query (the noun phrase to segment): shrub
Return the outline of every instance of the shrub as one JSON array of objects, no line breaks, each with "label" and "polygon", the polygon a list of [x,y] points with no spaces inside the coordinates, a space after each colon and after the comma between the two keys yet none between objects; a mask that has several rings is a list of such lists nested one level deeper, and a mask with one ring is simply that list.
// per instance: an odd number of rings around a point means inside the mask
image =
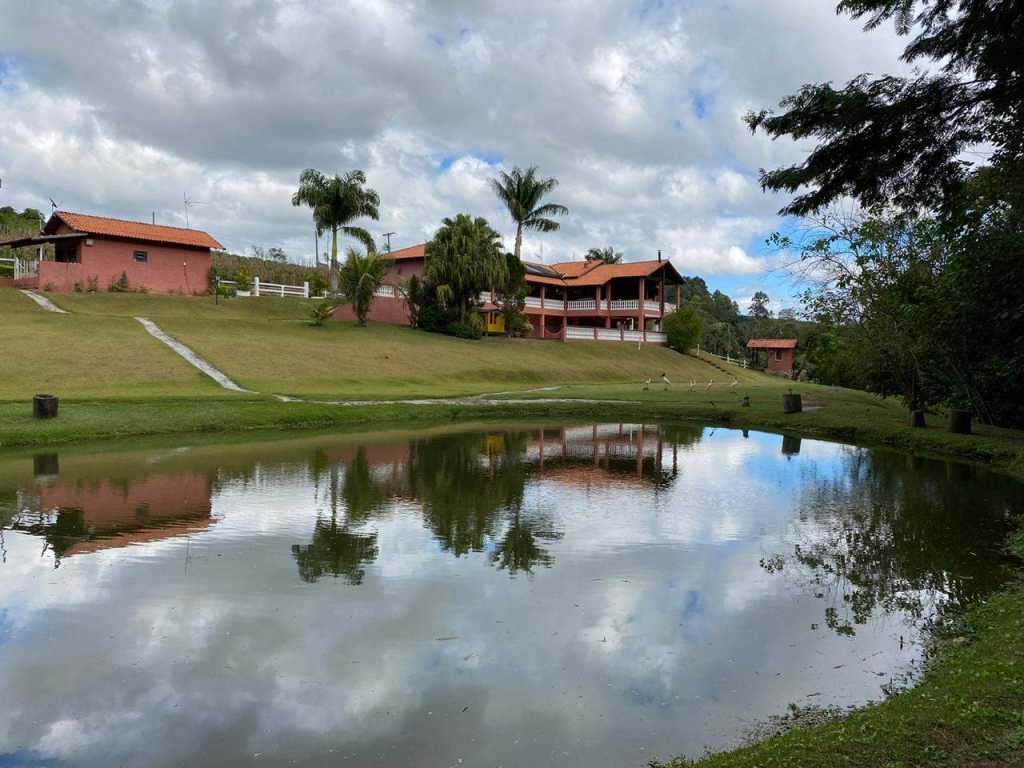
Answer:
[{"label": "shrub", "polygon": [[122,272],[122,275],[116,280],[110,282],[109,291],[114,292],[129,292],[130,287],[126,272]]},{"label": "shrub", "polygon": [[664,318],[662,327],[667,336],[668,346],[676,351],[684,353],[695,346],[703,332],[703,319],[699,311],[693,305],[684,305],[679,308]]},{"label": "shrub", "polygon": [[87,278],[87,292],[92,293],[96,293],[99,291],[98,282],[98,276],[91,276]]},{"label": "shrub", "polygon": [[325,275],[321,272],[318,271],[311,274],[308,278],[310,294],[312,296],[318,296],[326,294],[328,287],[328,281]]},{"label": "shrub", "polygon": [[473,313],[468,316],[465,322],[457,320],[452,321],[447,324],[445,331],[447,334],[460,338],[476,340],[482,338],[484,325],[482,320],[479,314]]},{"label": "shrub", "polygon": [[241,266],[235,274],[234,278],[237,290],[246,291],[250,290],[252,286],[252,277],[247,267]]},{"label": "shrub", "polygon": [[74,281],[73,288],[74,292],[79,293],[84,293],[84,284],[80,281]]},{"label": "shrub", "polygon": [[445,311],[436,305],[430,305],[423,308],[420,313],[419,320],[420,327],[429,332],[442,333],[446,333],[448,325],[451,319]]},{"label": "shrub", "polygon": [[317,303],[313,306],[310,313],[311,321],[311,325],[318,327],[323,326],[324,322],[330,318],[332,313],[336,306],[336,302],[329,300],[325,300]]}]

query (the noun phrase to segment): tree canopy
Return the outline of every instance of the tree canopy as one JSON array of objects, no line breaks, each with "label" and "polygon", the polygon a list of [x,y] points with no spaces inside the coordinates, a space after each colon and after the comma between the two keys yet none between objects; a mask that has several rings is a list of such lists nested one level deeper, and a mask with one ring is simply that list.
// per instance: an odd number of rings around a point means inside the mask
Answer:
[{"label": "tree canopy", "polygon": [[541,203],[542,199],[557,187],[559,181],[555,178],[541,179],[537,177],[537,167],[533,166],[524,171],[517,166],[508,173],[501,171],[498,178],[490,180],[491,187],[507,209],[516,227],[514,254],[517,258],[521,258],[522,233],[524,229],[546,232],[558,230],[560,225],[553,217],[567,215],[569,209],[557,203]]},{"label": "tree canopy", "polygon": [[830,83],[807,84],[780,103],[781,112],[766,110],[748,114],[746,120],[753,131],[762,130],[773,138],[817,139],[818,143],[801,163],[760,173],[764,188],[798,194],[780,211],[785,214],[806,215],[844,197],[854,197],[867,207],[881,204],[946,206],[965,180],[970,170],[963,153],[982,144],[993,148],[992,162],[1021,160],[1024,144],[1024,57],[1020,53],[1024,34],[1024,5],[1017,0],[842,0],[837,11],[865,20],[868,30],[892,19],[899,34],[911,37],[902,57],[908,63],[935,62],[937,71],[916,71],[911,77],[861,75],[838,89]]},{"label": "tree canopy", "polygon": [[616,264],[622,262],[623,254],[614,250],[610,245],[602,248],[595,247],[588,250],[585,257],[589,261],[600,261],[609,264]]},{"label": "tree canopy", "polygon": [[444,305],[453,307],[458,311],[460,320],[465,321],[470,307],[476,304],[480,293],[504,284],[508,278],[507,264],[501,246],[501,236],[481,217],[474,218],[466,214],[459,214],[453,218],[444,219],[441,227],[426,247],[426,278],[434,286],[438,300]]}]

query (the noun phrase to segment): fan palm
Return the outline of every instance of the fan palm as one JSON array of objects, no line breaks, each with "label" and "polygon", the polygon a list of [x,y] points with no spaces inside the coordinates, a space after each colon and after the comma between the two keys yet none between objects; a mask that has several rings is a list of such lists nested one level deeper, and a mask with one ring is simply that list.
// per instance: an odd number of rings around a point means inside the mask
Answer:
[{"label": "fan palm", "polygon": [[331,231],[330,292],[333,297],[338,292],[338,232],[355,238],[365,245],[369,252],[375,252],[376,248],[372,236],[363,228],[351,225],[352,221],[361,217],[367,217],[374,220],[379,220],[379,196],[374,190],[365,188],[366,176],[361,170],[350,171],[341,176],[328,177],[314,169],[306,169],[300,176],[298,189],[292,197],[292,205],[297,206],[306,205],[312,209],[317,234],[321,235],[327,231]]},{"label": "fan palm", "polygon": [[548,233],[559,229],[560,224],[549,217],[569,214],[565,206],[553,203],[541,204],[542,198],[557,187],[558,182],[556,178],[540,179],[536,177],[537,167],[533,166],[524,171],[516,166],[510,173],[500,172],[499,178],[490,180],[491,187],[500,200],[504,203],[516,225],[516,234],[514,252],[517,259],[521,257],[522,235],[524,228]]},{"label": "fan palm", "polygon": [[611,246],[601,248],[593,248],[589,249],[586,255],[586,260],[591,261],[601,261],[607,264],[616,264],[622,262],[623,254],[614,250]]},{"label": "fan palm", "polygon": [[340,285],[346,301],[351,304],[359,325],[364,327],[367,323],[367,316],[374,299],[376,290],[380,286],[388,268],[388,263],[372,251],[364,255],[353,249],[349,249],[347,258],[339,273]]}]

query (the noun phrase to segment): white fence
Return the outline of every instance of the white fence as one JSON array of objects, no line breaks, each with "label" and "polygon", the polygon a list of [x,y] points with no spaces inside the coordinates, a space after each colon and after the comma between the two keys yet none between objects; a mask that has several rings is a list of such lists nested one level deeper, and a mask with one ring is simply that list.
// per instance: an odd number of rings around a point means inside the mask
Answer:
[{"label": "white fence", "polygon": [[565,340],[570,341],[590,341],[641,342],[660,344],[666,343],[667,339],[666,334],[647,330],[646,337],[642,331],[587,327],[570,325],[565,328]]},{"label": "white fence", "polygon": [[586,299],[582,300],[569,300],[566,304],[567,309],[571,311],[588,310],[592,310],[596,309],[596,303],[594,299]]},{"label": "white fence", "polygon": [[0,264],[8,264],[15,280],[38,276],[39,266],[39,259],[36,257],[11,257],[9,258],[0,258]]},{"label": "white fence", "polygon": [[[703,349],[704,353],[718,358],[728,363],[739,366],[745,369],[748,367],[748,361],[744,358],[733,358],[727,354],[728,355],[723,356]],[[699,356],[702,351],[698,345],[697,351]]]},{"label": "white fence", "polygon": [[388,298],[399,298],[400,296],[398,289],[392,285],[379,285],[374,292],[374,296]]},{"label": "white fence", "polygon": [[634,310],[639,308],[639,300],[623,300],[611,300],[609,303],[609,308],[613,310]]}]

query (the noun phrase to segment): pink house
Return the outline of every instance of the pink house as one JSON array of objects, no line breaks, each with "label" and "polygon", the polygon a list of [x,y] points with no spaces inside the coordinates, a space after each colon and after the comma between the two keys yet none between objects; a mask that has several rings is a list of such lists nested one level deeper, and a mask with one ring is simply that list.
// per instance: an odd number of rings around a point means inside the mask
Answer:
[{"label": "pink house", "polygon": [[207,291],[212,249],[223,248],[218,241],[203,231],[58,211],[51,216],[39,235],[0,243],[13,248],[38,247],[44,244],[53,244],[53,260],[42,259],[32,265],[34,274],[15,280],[15,287],[48,289],[64,292],[87,290],[91,284],[101,291],[108,291],[111,285],[126,278],[130,289],[143,289],[158,293],[200,294]]},{"label": "pink house", "polygon": [[792,376],[794,354],[797,343],[797,339],[750,339],[747,344],[747,348],[753,350],[767,350],[767,372]]}]

